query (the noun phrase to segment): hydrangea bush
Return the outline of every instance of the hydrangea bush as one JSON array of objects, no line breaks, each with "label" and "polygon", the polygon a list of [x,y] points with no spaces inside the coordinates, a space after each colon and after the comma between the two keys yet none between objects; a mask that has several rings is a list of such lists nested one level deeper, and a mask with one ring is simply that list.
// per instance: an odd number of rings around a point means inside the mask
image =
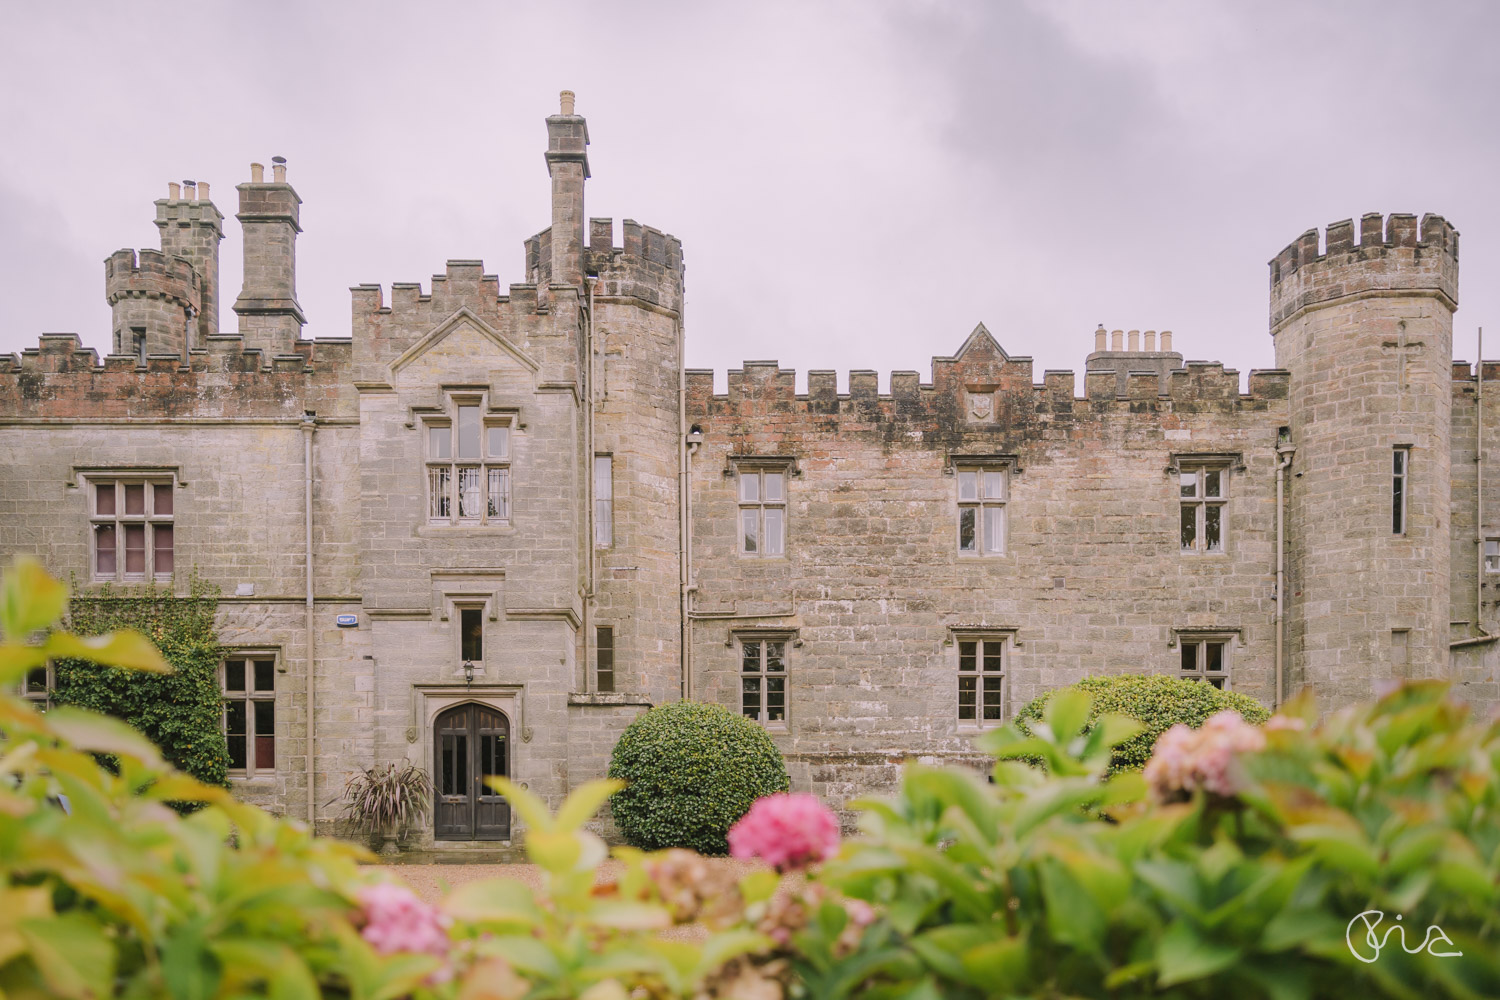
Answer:
[{"label": "hydrangea bush", "polygon": [[[1230,712],[1163,733],[1144,772],[1109,773],[1112,748],[1139,735],[1140,723],[1094,709],[1084,691],[1056,694],[1030,732],[1007,726],[980,739],[999,760],[990,776],[909,764],[896,797],[863,803],[864,836],[840,843],[833,814],[809,795],[772,794],[758,801],[728,833],[735,854],[765,863],[742,878],[688,850],[615,849],[623,870],[601,879],[607,846],[584,826],[622,785],[617,780],[585,784],[552,815],[537,797],[504,779],[490,779],[524,821],[530,858],[543,870],[540,892],[507,878],[466,883],[435,907],[357,864],[371,855],[270,816],[165,765],[153,745],[119,721],[67,706],[42,715],[11,694],[0,698],[0,989],[5,997],[348,1000],[790,1000],[941,1000],[989,997],[1204,998],[1482,998],[1500,994],[1500,723],[1475,723],[1442,685],[1423,682],[1317,721],[1311,701],[1297,700],[1261,728]],[[66,602],[66,589],[25,561],[0,586],[0,685],[7,689],[48,657],[81,657],[128,669],[161,671],[166,665],[145,637],[127,631],[88,639],[46,630]],[[186,818],[165,807],[168,800],[204,803]],[[113,755],[118,773],[102,769],[93,754]]]}]

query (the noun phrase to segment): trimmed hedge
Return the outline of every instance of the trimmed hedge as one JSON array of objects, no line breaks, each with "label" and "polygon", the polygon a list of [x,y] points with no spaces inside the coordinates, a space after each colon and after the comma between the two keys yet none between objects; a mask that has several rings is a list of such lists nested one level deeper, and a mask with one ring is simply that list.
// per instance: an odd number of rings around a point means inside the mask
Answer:
[{"label": "trimmed hedge", "polygon": [[625,780],[625,788],[611,798],[613,817],[627,843],[647,851],[681,846],[706,855],[727,855],[726,833],[758,797],[789,790],[789,778],[780,752],[763,727],[718,705],[679,700],[646,712],[625,729],[613,752],[608,777]]},{"label": "trimmed hedge", "polygon": [[147,635],[174,669],[171,674],[155,674],[102,666],[80,660],[62,659],[56,663],[53,702],[60,705],[74,705],[119,718],[144,734],[173,766],[207,784],[226,788],[229,757],[223,726],[223,696],[218,672],[223,654],[216,629],[217,590],[194,577],[187,597],[174,596],[170,588],[153,584],[122,589],[109,586],[71,597],[66,626],[77,635],[94,636],[129,627]]},{"label": "trimmed hedge", "polygon": [[[1121,714],[1141,722],[1146,728],[1141,734],[1114,747],[1110,773],[1141,770],[1149,759],[1157,737],[1175,724],[1181,723],[1197,730],[1211,715],[1224,710],[1233,710],[1248,722],[1259,725],[1270,719],[1270,712],[1258,702],[1245,695],[1221,690],[1206,683],[1172,676],[1128,674],[1086,678],[1070,686],[1088,693],[1094,699],[1089,717],[1090,727],[1094,718],[1103,713]],[[1029,732],[1027,722],[1041,719],[1045,704],[1061,688],[1046,693],[1028,703],[1017,716],[1016,723],[1022,731]]]}]

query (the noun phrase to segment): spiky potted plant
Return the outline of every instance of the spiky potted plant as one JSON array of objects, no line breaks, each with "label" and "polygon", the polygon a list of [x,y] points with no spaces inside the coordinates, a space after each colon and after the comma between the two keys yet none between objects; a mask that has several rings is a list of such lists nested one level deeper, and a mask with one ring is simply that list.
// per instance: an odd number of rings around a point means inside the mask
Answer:
[{"label": "spiky potted plant", "polygon": [[382,840],[381,855],[391,856],[398,853],[397,844],[399,837],[408,825],[425,817],[431,807],[432,785],[427,772],[408,761],[399,767],[393,763],[354,774],[347,782],[343,794],[345,815],[365,834],[379,834]]}]

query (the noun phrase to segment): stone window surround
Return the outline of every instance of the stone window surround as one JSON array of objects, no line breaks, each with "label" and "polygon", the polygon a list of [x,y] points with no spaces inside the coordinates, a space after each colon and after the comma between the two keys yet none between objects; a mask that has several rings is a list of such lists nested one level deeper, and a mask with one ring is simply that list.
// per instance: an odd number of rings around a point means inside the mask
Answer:
[{"label": "stone window surround", "polygon": [[1392,517],[1392,534],[1398,537],[1405,537],[1409,530],[1409,502],[1413,449],[1412,444],[1394,444],[1392,448],[1392,496],[1393,500]]},{"label": "stone window surround", "polygon": [[[1205,517],[1201,515],[1196,518],[1195,547],[1190,549],[1181,546],[1179,537],[1178,551],[1185,555],[1208,556],[1221,556],[1229,554],[1230,534],[1228,520],[1228,505],[1232,496],[1231,483],[1235,476],[1246,471],[1242,452],[1176,452],[1171,454],[1168,465],[1164,468],[1164,476],[1174,483],[1175,514],[1179,517],[1184,500],[1202,506],[1207,497],[1185,498],[1181,496],[1179,484],[1184,473],[1202,470],[1216,470],[1224,473],[1221,483],[1222,505],[1219,548],[1210,550],[1204,547],[1205,529]],[[1180,532],[1180,520],[1176,520],[1174,535]]]},{"label": "stone window surround", "polygon": [[[38,707],[44,712],[51,707],[51,701],[55,688],[55,666],[49,659],[43,666],[29,669],[22,677],[16,689],[22,699]],[[33,689],[31,682],[37,673],[42,673],[42,690]]]},{"label": "stone window surround", "polygon": [[[789,535],[790,480],[802,477],[795,457],[779,455],[729,455],[723,472],[724,478],[733,483],[735,503],[735,549],[740,558],[763,559],[786,559],[789,553]],[[747,552],[744,546],[744,534],[742,526],[743,511],[757,507],[762,512],[769,507],[781,511],[781,550],[775,553],[767,553],[763,551]],[[783,493],[780,500],[767,501],[763,494],[758,501],[747,501],[742,498],[739,479],[746,474],[760,475],[768,472],[783,474]],[[763,550],[766,534],[763,512],[758,519],[760,546]]]},{"label": "stone window surround", "polygon": [[[271,660],[273,664],[272,673],[273,687],[269,695],[254,691],[253,667],[247,670],[244,701],[269,701],[273,706],[273,718],[276,714],[279,679],[286,675],[287,667],[278,646],[225,647],[217,670],[222,702],[227,705],[230,699],[226,686],[226,663],[231,660],[253,661],[258,660]],[[230,768],[226,776],[235,782],[260,784],[276,780],[279,769],[274,759],[269,767],[249,766],[253,743],[247,747],[247,769]],[[253,741],[253,712],[247,708],[247,740]],[[284,751],[279,745],[273,752],[273,759],[282,757]],[[227,727],[227,714],[221,717],[221,727]]]},{"label": "stone window surround", "polygon": [[[423,458],[423,492],[427,514],[423,519],[423,526],[443,528],[510,527],[514,517],[513,500],[514,494],[513,463],[516,432],[524,428],[517,408],[490,407],[488,386],[442,386],[442,405],[411,407],[406,427],[420,427]],[[432,431],[445,428],[457,432],[460,405],[479,409],[479,458],[459,458],[457,441],[450,439],[447,458],[432,454]],[[479,468],[480,515],[468,517],[459,517],[459,466]],[[447,488],[449,508],[447,517],[435,516],[432,489],[433,474],[444,467],[448,470]],[[505,503],[503,514],[491,515],[489,491],[492,470],[503,474]],[[504,427],[507,431],[504,455],[491,455],[489,430]]]},{"label": "stone window surround", "polygon": [[[803,643],[796,628],[746,626],[729,630],[725,646],[734,650],[735,704],[732,710],[738,714],[743,714],[743,643],[748,642],[783,642],[786,648],[783,653],[783,719],[773,722],[757,719],[753,720],[774,734],[791,733],[793,713],[790,659],[789,649],[802,647]],[[763,707],[766,689],[762,686],[761,696]],[[763,668],[759,675],[763,680],[766,675]]]},{"label": "stone window surround", "polygon": [[1489,574],[1500,574],[1500,536],[1487,536],[1484,540],[1484,573]]},{"label": "stone window surround", "polygon": [[[112,467],[74,467],[67,485],[70,489],[82,486],[87,520],[88,580],[97,583],[117,583],[164,582],[172,579],[173,571],[157,572],[154,566],[155,547],[150,531],[144,540],[146,572],[127,573],[123,524],[164,525],[172,529],[172,550],[174,566],[178,549],[176,502],[173,496],[173,512],[164,516],[146,512],[139,516],[124,514],[123,497],[116,491],[116,511],[112,516],[97,513],[97,488],[107,483],[139,483],[145,485],[145,502],[147,511],[154,511],[155,500],[151,486],[168,484],[174,493],[188,484],[179,477],[179,466],[116,466]],[[98,573],[97,527],[111,523],[115,524],[115,549],[116,569],[113,574]]]},{"label": "stone window surround", "polygon": [[[960,674],[961,643],[972,641],[1003,643],[1002,668],[999,674],[1001,681],[1001,717],[997,720],[957,720],[957,727],[960,732],[971,733],[1001,726],[1010,718],[1010,685],[1007,681],[1011,673],[1015,651],[1024,645],[1019,635],[1019,626],[993,626],[981,625],[950,625],[943,646],[952,647],[946,658],[949,676],[953,678],[953,718],[957,719],[957,679]],[[976,676],[983,676],[984,671],[976,671]]]},{"label": "stone window surround", "polygon": [[1179,650],[1177,661],[1172,672],[1174,676],[1183,677],[1193,676],[1207,681],[1204,662],[1200,659],[1196,672],[1190,674],[1182,670],[1180,662],[1180,650],[1182,646],[1190,644],[1202,644],[1206,642],[1220,642],[1224,643],[1223,682],[1222,690],[1232,691],[1234,650],[1244,647],[1243,630],[1239,627],[1173,627],[1167,648]]}]

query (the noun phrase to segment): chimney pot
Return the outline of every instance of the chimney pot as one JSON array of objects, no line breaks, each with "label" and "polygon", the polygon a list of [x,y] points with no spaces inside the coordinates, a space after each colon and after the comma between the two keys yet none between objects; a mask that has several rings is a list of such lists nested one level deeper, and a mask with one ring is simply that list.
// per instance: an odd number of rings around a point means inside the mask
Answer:
[{"label": "chimney pot", "polygon": [[206,202],[210,200],[210,187],[208,182],[200,182],[198,186],[199,199]]},{"label": "chimney pot", "polygon": [[1128,333],[1128,350],[1132,352],[1139,352],[1140,348],[1140,330],[1130,330]]},{"label": "chimney pot", "polygon": [[264,179],[264,169],[263,164],[252,162],[250,166],[251,172],[251,183],[263,183]]},{"label": "chimney pot", "polygon": [[1095,352],[1102,352],[1106,350],[1106,346],[1107,332],[1101,323],[1094,333],[1095,341]]},{"label": "chimney pot", "polygon": [[278,156],[273,156],[272,160],[273,168],[273,183],[280,184],[286,184],[286,161],[284,157]]},{"label": "chimney pot", "polygon": [[1152,330],[1144,331],[1144,351],[1148,353],[1154,353],[1156,350],[1156,331]]},{"label": "chimney pot", "polygon": [[1111,332],[1111,351],[1119,352],[1124,349],[1124,332],[1121,330],[1115,330]]},{"label": "chimney pot", "polygon": [[169,182],[168,186],[169,192],[168,199],[171,201],[179,201],[181,196],[179,184],[175,182]]},{"label": "chimney pot", "polygon": [[1172,331],[1166,330],[1161,331],[1161,352],[1168,353],[1172,352]]},{"label": "chimney pot", "polygon": [[196,185],[194,181],[185,179],[182,183],[183,195],[184,199],[190,201],[197,201]]},{"label": "chimney pot", "polygon": [[562,116],[573,116],[575,113],[575,93],[570,90],[564,90],[560,92],[560,112]]}]

